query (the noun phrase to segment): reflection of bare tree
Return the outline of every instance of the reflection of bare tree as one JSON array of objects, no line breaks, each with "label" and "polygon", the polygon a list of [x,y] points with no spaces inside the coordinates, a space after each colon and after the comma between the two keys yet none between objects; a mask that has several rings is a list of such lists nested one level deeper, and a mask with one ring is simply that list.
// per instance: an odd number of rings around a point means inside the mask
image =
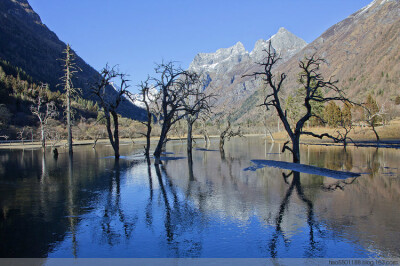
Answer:
[{"label": "reflection of bare tree", "polygon": [[332,149],[328,151],[330,152],[325,153],[324,160],[325,167],[329,169],[336,170],[351,170],[353,166],[353,163],[351,150],[342,148],[338,149]]},{"label": "reflection of bare tree", "polygon": [[68,217],[70,228],[70,229],[72,236],[72,252],[75,259],[77,256],[77,252],[78,246],[76,236],[76,228],[78,224],[78,219],[75,201],[75,191],[74,189],[75,187],[73,183],[74,182],[73,177],[73,154],[69,152],[68,165],[68,190],[67,194],[68,198]]},{"label": "reflection of bare tree", "polygon": [[113,228],[112,225],[116,218],[120,222],[125,238],[128,239],[130,238],[136,224],[137,216],[133,217],[130,222],[128,217],[126,216],[122,209],[121,203],[120,178],[120,165],[119,160],[115,160],[114,165],[113,174],[110,179],[109,188],[101,226],[103,232],[103,236],[105,236],[109,245],[114,245],[114,243],[118,242],[121,237],[121,235],[115,230],[119,228]]},{"label": "reflection of bare tree", "polygon": [[332,184],[327,185],[323,185],[322,188],[323,190],[328,191],[334,191],[338,189],[343,190],[346,185],[349,185],[354,183],[358,177],[359,176],[352,178],[348,180],[349,179],[344,180],[340,180]]},{"label": "reflection of bare tree", "polygon": [[[187,251],[191,256],[200,254],[200,251],[202,247],[202,243],[193,240],[185,241],[185,245],[181,247],[184,249],[181,251],[179,243],[177,240],[179,236],[186,232],[192,233],[192,229],[195,223],[200,222],[201,220],[188,204],[187,200],[180,201],[174,185],[164,166],[155,164],[154,166],[156,171],[161,192],[165,207],[165,219],[164,223],[167,243],[172,246],[175,252],[174,256],[179,257],[185,256]],[[171,195],[173,199],[173,203],[170,202],[169,195]]]},{"label": "reflection of bare tree", "polygon": [[146,156],[147,160],[147,164],[149,183],[149,190],[150,192],[149,199],[148,203],[146,207],[146,224],[149,226],[151,226],[153,222],[152,210],[153,196],[153,185],[151,169],[151,163],[149,157],[150,156]]},{"label": "reflection of bare tree", "polygon": [[270,239],[269,247],[270,255],[274,258],[278,255],[277,248],[279,237],[281,237],[286,245],[290,245],[289,240],[285,236],[282,229],[282,223],[285,212],[288,208],[290,200],[294,190],[296,191],[298,196],[305,204],[307,208],[307,222],[309,229],[309,246],[306,251],[306,256],[308,257],[315,256],[317,251],[322,251],[322,247],[316,242],[314,235],[316,229],[321,235],[322,233],[316,221],[314,215],[314,210],[313,203],[305,196],[300,180],[300,172],[293,172],[287,175],[285,173],[284,176],[285,182],[287,182],[287,178],[293,174],[293,178],[287,191],[279,207],[278,214],[275,220],[275,231],[271,240]]},{"label": "reflection of bare tree", "polygon": [[[193,181],[195,180],[193,172],[193,164],[192,155],[191,153],[189,157],[188,155],[188,163],[189,177],[189,181]],[[189,182],[190,185],[193,182]]]},{"label": "reflection of bare tree", "polygon": [[376,175],[378,172],[380,168],[380,165],[378,153],[378,148],[376,148],[372,154],[369,153],[366,161],[368,169],[372,176],[372,177]]},{"label": "reflection of bare tree", "polygon": [[[201,191],[201,187],[194,185],[198,183],[194,174],[193,166],[193,162],[190,160],[188,160],[188,171],[189,179],[185,195],[187,199],[190,199],[192,195],[192,191],[196,189],[195,194],[198,198],[199,207],[198,205],[198,208],[202,213],[204,209],[204,205],[207,197],[206,193],[205,193]],[[208,152],[204,152],[205,154]]]},{"label": "reflection of bare tree", "polygon": [[165,206],[166,213],[165,220],[164,224],[168,242],[172,242],[174,234],[173,233],[173,229],[171,225],[171,209],[166,191],[162,180],[162,176],[160,168],[158,164],[155,164],[155,168],[158,179],[159,184],[162,194]]}]

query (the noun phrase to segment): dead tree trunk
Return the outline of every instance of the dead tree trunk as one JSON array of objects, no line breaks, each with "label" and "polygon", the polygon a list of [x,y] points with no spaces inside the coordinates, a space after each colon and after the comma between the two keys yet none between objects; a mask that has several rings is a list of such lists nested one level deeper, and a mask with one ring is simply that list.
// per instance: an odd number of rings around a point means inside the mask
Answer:
[{"label": "dead tree trunk", "polygon": [[41,144],[43,149],[45,148],[46,144],[46,137],[45,128],[44,124],[41,123]]},{"label": "dead tree trunk", "polygon": [[219,148],[222,154],[223,152],[224,154],[224,148],[225,140],[229,140],[232,137],[237,136],[241,137],[243,136],[239,127],[237,131],[234,131],[232,130],[230,121],[228,119],[227,126],[221,131],[220,132],[220,137]]},{"label": "dead tree trunk", "polygon": [[[271,90],[268,95],[264,97],[263,105],[269,110],[270,107],[274,107],[284,127],[292,142],[292,147],[290,148],[287,141],[281,151],[290,150],[293,155],[293,162],[300,163],[300,135],[308,135],[319,138],[327,137],[332,139],[336,142],[342,142],[343,140],[332,136],[327,133],[320,134],[304,131],[304,125],[311,117],[316,116],[322,120],[322,119],[312,112],[312,103],[324,103],[332,101],[339,101],[351,103],[344,95],[342,91],[334,85],[339,81],[333,81],[330,79],[326,81],[319,72],[320,63],[326,62],[314,54],[310,57],[306,57],[304,60],[299,62],[299,67],[301,70],[298,80],[304,90],[304,96],[301,96],[305,108],[304,113],[292,128],[288,120],[286,113],[281,104],[281,91],[282,85],[287,76],[284,72],[277,76],[272,70],[274,66],[281,59],[272,46],[271,41],[266,52],[267,54],[263,62],[258,64],[264,68],[259,72],[255,72],[250,75],[244,75],[257,77],[261,76]],[[324,97],[317,92],[322,89],[329,91],[334,96]]]},{"label": "dead tree trunk", "polygon": [[[130,95],[128,90],[129,86],[127,83],[126,74],[121,73],[113,68],[109,69],[107,65],[102,71],[100,80],[91,88],[92,93],[97,96],[101,105],[103,109],[106,120],[106,128],[111,145],[114,149],[115,159],[118,160],[120,156],[119,149],[119,132],[118,117],[117,110],[120,103],[125,99],[123,95]],[[113,87],[116,90],[116,94],[114,95],[110,93],[106,94],[106,90],[108,86],[112,86],[112,80],[117,77],[120,81],[120,86],[117,88]],[[111,116],[113,120],[114,133],[112,130],[111,126]]]},{"label": "dead tree trunk", "polygon": [[187,132],[187,152],[190,157],[192,154],[192,145],[193,139],[192,134],[193,124],[192,120],[188,119],[187,120],[188,129]]}]

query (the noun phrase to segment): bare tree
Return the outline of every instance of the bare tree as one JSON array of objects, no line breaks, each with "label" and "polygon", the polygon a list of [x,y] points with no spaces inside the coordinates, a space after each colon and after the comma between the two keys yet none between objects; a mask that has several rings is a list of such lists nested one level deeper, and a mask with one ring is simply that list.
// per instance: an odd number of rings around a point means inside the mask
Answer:
[{"label": "bare tree", "polygon": [[153,121],[154,114],[156,111],[154,108],[157,102],[159,95],[155,88],[151,87],[149,83],[150,79],[151,78],[147,78],[147,80],[143,82],[139,85],[140,89],[140,96],[135,99],[144,104],[146,112],[146,121],[140,121],[146,128],[146,133],[141,133],[146,139],[146,144],[144,148],[145,150],[144,154],[149,164],[150,161],[150,152],[151,136]]},{"label": "bare tree", "polygon": [[379,120],[383,121],[386,113],[385,111],[385,107],[383,104],[380,109],[376,104],[376,108],[373,108],[367,101],[367,103],[363,105],[365,112],[366,121],[368,125],[374,133],[376,138],[376,142],[380,142],[380,138],[376,128],[377,125]]},{"label": "bare tree", "polygon": [[[337,80],[325,80],[319,72],[320,64],[325,62],[324,59],[318,57],[315,54],[299,62],[299,67],[301,71],[299,75],[299,82],[304,90],[304,95],[301,100],[304,102],[305,112],[295,124],[294,126],[291,126],[285,111],[281,103],[281,91],[283,83],[287,77],[285,73],[274,76],[273,68],[277,63],[281,59],[269,42],[265,60],[259,64],[262,68],[262,70],[246,76],[262,77],[263,80],[272,91],[265,97],[262,105],[269,109],[271,106],[275,108],[282,123],[292,142],[292,147],[288,147],[288,142],[285,143],[282,152],[288,150],[292,152],[293,156],[293,162],[300,163],[300,139],[301,135],[308,135],[319,138],[327,137],[337,142],[343,141],[327,133],[317,134],[303,130],[305,123],[312,117],[316,117],[312,109],[312,103],[317,102],[324,103],[334,101],[350,102],[345,96],[342,90],[336,86]],[[323,96],[318,91],[324,88],[327,95],[334,95],[327,97]]]},{"label": "bare tree", "polygon": [[184,100],[186,123],[187,121],[187,153],[190,159],[192,155],[193,134],[192,132],[194,123],[198,120],[200,113],[211,113],[211,100],[216,97],[212,94],[207,94],[202,91],[205,86],[206,80],[199,75],[193,73],[193,75],[184,77],[183,80],[182,86],[184,86],[187,92],[187,96]]},{"label": "bare tree", "polygon": [[340,118],[341,120],[339,124],[339,127],[337,131],[337,138],[342,140],[344,147],[345,150],[349,139],[354,145],[355,143],[352,138],[348,136],[350,132],[354,129],[354,125],[352,120],[351,111],[352,105],[349,103],[345,103],[344,107],[343,108],[343,112]]},{"label": "bare tree", "polygon": [[166,63],[162,63],[156,66],[155,72],[161,75],[159,79],[153,79],[160,93],[161,124],[161,131],[158,143],[154,152],[155,164],[160,164],[160,158],[164,144],[167,142],[167,135],[172,125],[184,117],[186,109],[185,100],[189,94],[187,89],[183,84],[184,78],[194,78],[198,75],[183,70],[180,68],[175,67],[173,62]]},{"label": "bare tree", "polygon": [[184,119],[182,119],[178,121],[172,126],[171,125],[171,130],[170,130],[173,136],[177,137],[181,143],[182,145],[183,143],[184,137],[186,130],[186,124]]},{"label": "bare tree", "polygon": [[267,135],[270,137],[271,141],[271,142],[275,142],[275,140],[273,136],[272,132],[270,128],[270,123],[271,123],[269,119],[272,115],[272,113],[268,111],[268,110],[264,108],[263,111],[263,116],[262,123],[264,127],[264,134],[266,139]]},{"label": "bare tree", "polygon": [[[229,141],[231,137],[237,136],[242,137],[243,135],[241,131],[240,126],[236,131],[232,129],[231,124],[231,123],[229,120],[229,118],[224,127],[219,129],[220,135],[219,150],[220,148],[221,153],[224,153],[224,148],[225,140],[227,140]],[[217,123],[219,126],[224,125],[220,118],[219,120],[218,118]]]},{"label": "bare tree", "polygon": [[54,152],[56,146],[61,140],[61,132],[54,126],[50,128],[46,131],[47,138],[51,144],[51,146]]},{"label": "bare tree", "polygon": [[57,112],[56,107],[54,102],[52,101],[49,102],[47,99],[46,92],[47,84],[41,84],[35,100],[34,99],[34,103],[30,108],[31,112],[38,117],[40,124],[41,138],[42,148],[45,148],[46,142],[46,132],[48,125],[49,120],[52,118],[56,117],[58,113]]},{"label": "bare tree", "polygon": [[87,132],[88,136],[93,140],[93,144],[92,148],[95,149],[98,141],[101,138],[105,137],[106,132],[105,131],[103,127],[95,124],[93,125],[91,125]]},{"label": "bare tree", "polygon": [[22,145],[24,145],[25,135],[25,130],[27,130],[27,128],[25,125],[23,128],[17,131],[17,138],[21,140],[22,141]]},{"label": "bare tree", "polygon": [[[126,74],[121,73],[117,70],[115,66],[110,69],[107,64],[106,67],[102,69],[101,74],[100,80],[95,84],[91,88],[91,92],[96,95],[103,110],[106,121],[106,128],[111,145],[113,147],[115,155],[115,159],[118,160],[120,156],[119,149],[119,131],[118,116],[117,109],[119,105],[125,98],[124,96],[129,94],[128,90],[129,86],[127,83]],[[111,93],[106,93],[106,88],[109,86],[113,86],[116,91],[115,95]],[[119,87],[114,87],[112,82],[116,79],[120,80]],[[112,132],[112,124],[114,129]]]},{"label": "bare tree", "polygon": [[210,143],[210,139],[207,127],[207,123],[210,119],[210,117],[208,113],[200,113],[200,117],[199,121],[201,126],[201,131],[203,135],[206,147],[208,147]]},{"label": "bare tree", "polygon": [[72,141],[72,133],[71,108],[71,104],[72,98],[79,94],[79,90],[74,87],[72,81],[73,75],[80,69],[76,65],[74,61],[75,57],[73,53],[69,44],[68,43],[66,49],[62,51],[65,55],[65,59],[59,59],[63,61],[64,73],[63,77],[61,77],[62,84],[64,88],[66,96],[66,110],[67,122],[68,140],[69,154],[73,154]]}]

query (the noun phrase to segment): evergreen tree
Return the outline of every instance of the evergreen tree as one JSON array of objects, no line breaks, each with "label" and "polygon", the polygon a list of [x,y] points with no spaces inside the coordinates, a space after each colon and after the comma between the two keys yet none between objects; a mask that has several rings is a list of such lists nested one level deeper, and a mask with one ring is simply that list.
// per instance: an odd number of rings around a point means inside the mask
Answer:
[{"label": "evergreen tree", "polygon": [[379,108],[376,101],[370,93],[367,97],[365,105],[366,108],[369,113],[368,115],[367,113],[367,117],[372,117],[372,119],[371,123],[375,126],[380,122],[382,121],[381,117],[379,116],[373,116],[379,112]]},{"label": "evergreen tree", "polygon": [[345,103],[342,109],[342,122],[344,127],[347,127],[351,125],[352,121],[352,117],[351,108],[352,108],[351,104],[347,103]]},{"label": "evergreen tree", "polygon": [[324,119],[327,124],[331,127],[337,127],[340,123],[342,119],[342,114],[340,108],[336,103],[332,101],[333,102],[329,102],[325,108],[324,113]]},{"label": "evergreen tree", "polygon": [[[310,101],[310,104],[312,108],[312,112],[313,116],[310,120],[311,124],[311,126],[319,126],[323,125],[323,121],[322,120],[324,113],[324,106],[323,102],[314,101]],[[316,95],[321,98],[324,96],[322,91],[319,87],[316,91]]]}]

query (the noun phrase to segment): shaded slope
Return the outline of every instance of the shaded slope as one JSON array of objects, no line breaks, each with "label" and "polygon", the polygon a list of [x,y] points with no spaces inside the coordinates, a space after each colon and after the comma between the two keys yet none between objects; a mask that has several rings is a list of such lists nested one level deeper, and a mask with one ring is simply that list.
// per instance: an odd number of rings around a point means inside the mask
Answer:
[{"label": "shaded slope", "polygon": [[[11,64],[24,70],[37,81],[42,81],[50,84],[52,90],[61,89],[57,86],[60,82],[59,78],[62,76],[62,69],[61,62],[56,59],[63,58],[62,50],[66,47],[64,42],[60,41],[55,33],[50,30],[41,21],[39,15],[34,12],[29,4],[26,0],[2,0],[0,3],[0,58],[9,61]],[[91,98],[89,90],[89,83],[99,77],[99,73],[89,65],[80,57],[76,55],[76,64],[82,71],[77,73],[74,82],[74,86],[82,88],[84,98]],[[144,111],[127,101],[125,101],[119,110],[122,115],[132,118],[140,119],[144,119]],[[113,89],[108,88],[110,94],[115,93]]]}]

